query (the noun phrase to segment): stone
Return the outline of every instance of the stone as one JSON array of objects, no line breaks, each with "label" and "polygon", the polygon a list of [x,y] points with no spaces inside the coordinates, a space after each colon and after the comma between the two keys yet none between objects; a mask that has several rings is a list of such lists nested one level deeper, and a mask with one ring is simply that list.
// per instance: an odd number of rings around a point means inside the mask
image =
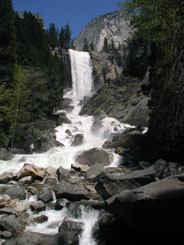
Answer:
[{"label": "stone", "polygon": [[24,231],[25,226],[22,220],[18,217],[14,215],[10,215],[2,214],[4,215],[0,215],[0,225],[1,229],[7,231],[15,233],[19,233]]},{"label": "stone", "polygon": [[142,170],[137,170],[127,174],[121,175],[109,174],[105,172],[102,172],[97,178],[97,183],[95,187],[96,191],[101,195],[103,199],[107,199],[115,195],[120,193],[124,190],[130,190],[147,184],[155,181],[154,173],[155,173],[152,167]]},{"label": "stone", "polygon": [[46,222],[48,219],[49,218],[45,215],[41,215],[33,219],[33,222],[37,223],[41,223],[39,224]]},{"label": "stone", "polygon": [[158,179],[163,179],[172,175],[180,174],[184,172],[184,166],[178,163],[168,162],[162,159],[160,159],[156,161],[153,165],[153,167],[155,171],[155,178]]},{"label": "stone", "polygon": [[58,114],[59,116],[59,120],[60,124],[64,124],[62,123],[66,124],[70,124],[71,122],[67,117],[65,112],[62,112]]},{"label": "stone", "polygon": [[26,194],[23,188],[19,186],[14,186],[16,187],[13,187],[9,189],[8,188],[5,192],[5,194],[7,194],[14,198],[21,200],[25,200],[26,196]]},{"label": "stone", "polygon": [[72,164],[71,167],[73,169],[78,172],[85,173],[86,173],[89,168],[89,166],[87,165],[82,165],[75,163],[76,164]]},{"label": "stone", "polygon": [[32,195],[35,195],[38,191],[36,187],[30,186],[29,185],[28,190]]},{"label": "stone", "polygon": [[20,179],[19,180],[19,184],[25,185],[26,184],[31,184],[33,182],[33,178],[31,176],[27,176],[25,177],[24,177]]},{"label": "stone", "polygon": [[132,190],[125,190],[107,200],[106,201],[106,210],[110,212],[122,222],[136,231],[140,232],[150,232],[153,234],[158,231],[161,234],[182,234],[183,228],[178,220],[183,220],[184,216],[184,187],[183,183],[184,179],[184,174],[169,177]]},{"label": "stone", "polygon": [[67,136],[72,136],[72,134],[70,130],[68,129],[66,129],[65,133],[69,135]]},{"label": "stone", "polygon": [[13,235],[12,232],[7,231],[3,231],[1,234],[1,237],[5,239],[7,239],[11,237]]},{"label": "stone", "polygon": [[4,173],[0,175],[0,184],[7,184],[8,182],[16,179],[16,174],[13,173],[9,171],[5,172]]},{"label": "stone", "polygon": [[72,141],[71,146],[78,146],[82,144],[83,143],[84,135],[82,134],[78,134],[76,135],[75,135]]},{"label": "stone", "polygon": [[94,165],[88,169],[85,175],[86,178],[89,179],[93,179],[97,177],[100,173],[105,172],[105,168],[99,164],[96,164]]},{"label": "stone", "polygon": [[54,235],[49,235],[33,232],[23,232],[23,233],[16,235],[15,235],[6,241],[5,241],[4,245],[16,245],[14,244],[21,245],[45,245],[43,244],[52,245],[60,244],[63,245],[70,245],[72,244],[68,242],[67,235],[64,235],[61,233]]},{"label": "stone", "polygon": [[88,200],[89,198],[89,192],[84,188],[82,184],[71,184],[64,181],[61,181],[60,183],[56,185],[55,192],[56,198],[65,198],[71,201],[81,201],[79,200],[84,199]]},{"label": "stone", "polygon": [[24,166],[19,172],[17,176],[19,180],[20,179],[27,176],[31,176],[33,179],[33,180],[37,179],[39,180],[43,180],[44,176],[44,169],[42,168],[40,168],[33,164],[29,164],[28,163],[24,164]]},{"label": "stone", "polygon": [[4,148],[0,148],[0,160],[7,161],[12,160],[14,156],[14,154],[13,154]]},{"label": "stone", "polygon": [[32,211],[35,211],[40,212],[45,210],[46,208],[45,204],[41,201],[33,201],[35,202],[31,202],[30,205]]},{"label": "stone", "polygon": [[99,164],[104,165],[108,165],[110,164],[109,153],[104,150],[97,148],[92,148],[94,149],[87,150],[81,153],[76,159],[77,162],[82,165],[87,165],[91,167],[93,165],[98,163]]},{"label": "stone", "polygon": [[45,176],[55,176],[56,174],[57,168],[50,166],[46,168],[45,171]]},{"label": "stone", "polygon": [[44,202],[44,203],[48,203],[52,201],[53,201],[53,195],[51,191],[45,188],[44,188],[40,194],[38,195],[38,199]]},{"label": "stone", "polygon": [[68,180],[70,177],[70,172],[62,167],[59,167],[57,170],[56,174],[57,174],[58,181],[60,182],[64,180]]},{"label": "stone", "polygon": [[126,151],[125,150],[123,147],[118,147],[115,149],[115,153],[120,155],[124,155]]}]

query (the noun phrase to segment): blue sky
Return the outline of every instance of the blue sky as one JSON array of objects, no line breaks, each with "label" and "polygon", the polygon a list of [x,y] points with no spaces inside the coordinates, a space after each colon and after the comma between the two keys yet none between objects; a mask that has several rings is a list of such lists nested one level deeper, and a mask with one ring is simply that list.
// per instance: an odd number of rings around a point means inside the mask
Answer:
[{"label": "blue sky", "polygon": [[72,33],[72,37],[75,38],[80,32],[89,22],[92,19],[104,14],[112,12],[118,10],[117,4],[120,0],[12,0],[14,11],[29,11],[33,13],[39,13],[43,18],[47,29],[50,23],[55,23],[56,27],[60,28],[60,27],[65,25],[65,24],[69,23]]}]

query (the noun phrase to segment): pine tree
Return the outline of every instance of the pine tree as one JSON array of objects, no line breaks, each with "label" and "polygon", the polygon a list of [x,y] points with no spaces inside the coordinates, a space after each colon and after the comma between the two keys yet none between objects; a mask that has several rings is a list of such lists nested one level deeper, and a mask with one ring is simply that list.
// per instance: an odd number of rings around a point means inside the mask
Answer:
[{"label": "pine tree", "polygon": [[49,29],[48,32],[48,41],[53,50],[57,47],[58,47],[59,43],[58,37],[58,33],[54,23],[50,23]]},{"label": "pine tree", "polygon": [[104,40],[103,51],[105,52],[109,52],[109,47],[107,37],[105,37]]},{"label": "pine tree", "polygon": [[93,51],[94,51],[94,45],[93,40],[90,45],[90,50]]},{"label": "pine tree", "polygon": [[84,37],[83,46],[83,51],[87,51],[88,53],[89,49],[88,40],[85,38]]},{"label": "pine tree", "polygon": [[61,27],[61,30],[59,34],[59,44],[62,49],[66,48],[65,47],[65,31],[63,27]]},{"label": "pine tree", "polygon": [[65,33],[64,37],[65,43],[65,48],[68,49],[70,45],[71,41],[71,31],[68,23],[67,25],[66,23],[65,28]]},{"label": "pine tree", "polygon": [[13,12],[11,0],[0,0],[0,82],[5,82],[7,86],[10,86],[10,84],[13,80],[13,71],[16,58],[16,41],[15,37],[14,20],[14,12]]}]

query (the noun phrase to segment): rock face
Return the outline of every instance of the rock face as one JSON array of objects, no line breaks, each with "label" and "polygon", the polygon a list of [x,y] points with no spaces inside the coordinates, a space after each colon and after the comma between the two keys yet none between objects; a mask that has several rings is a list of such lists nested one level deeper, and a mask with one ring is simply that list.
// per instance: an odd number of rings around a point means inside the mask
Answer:
[{"label": "rock face", "polygon": [[145,97],[141,89],[142,82],[137,79],[133,78],[123,78],[122,81],[122,85],[120,86],[112,84],[104,85],[89,101],[86,105],[82,108],[81,115],[92,115],[96,116],[104,114],[105,115],[116,118],[121,122],[130,124],[136,126],[140,126],[145,127],[148,125],[149,115],[150,109],[149,111],[148,105],[149,97]]},{"label": "rock face", "polygon": [[130,18],[128,17],[123,13],[119,11],[115,11],[117,12],[110,13],[103,16],[99,16],[99,17],[94,19],[88,24],[74,41],[74,45],[77,50],[81,50],[83,49],[84,41],[85,37],[90,45],[93,42],[95,50],[100,52],[103,48],[104,42],[104,38],[106,37],[110,44],[113,40],[116,47],[119,47],[119,45],[123,45],[127,39],[132,33],[132,28],[130,25]]},{"label": "rock face", "polygon": [[183,175],[174,175],[176,176],[169,177],[163,180],[157,181],[139,188],[132,190],[126,190],[119,194],[107,200],[107,210],[114,214],[118,219],[125,223],[129,226],[138,231],[149,232],[173,232],[182,232],[182,228],[177,220],[183,220],[183,210],[184,196]]}]

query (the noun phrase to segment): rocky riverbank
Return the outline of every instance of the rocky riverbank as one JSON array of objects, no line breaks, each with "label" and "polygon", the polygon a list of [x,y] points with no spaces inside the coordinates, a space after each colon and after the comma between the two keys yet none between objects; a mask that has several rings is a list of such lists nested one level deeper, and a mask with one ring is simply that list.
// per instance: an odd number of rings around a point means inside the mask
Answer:
[{"label": "rocky riverbank", "polygon": [[[97,240],[97,244],[113,244],[117,239],[116,234],[118,234],[118,239],[123,242],[124,237],[127,241],[132,242],[132,235],[138,232],[143,232],[143,238],[138,239],[144,243],[147,232],[161,235],[157,244],[162,244],[163,234],[169,233],[173,235],[182,233],[182,227],[178,221],[182,219],[184,199],[183,178],[184,180],[184,167],[178,164],[159,160],[152,165],[144,164],[137,166],[137,170],[132,170],[123,166],[112,168],[104,168],[104,163],[96,164],[86,167],[84,165],[74,164],[71,170],[67,170],[61,167],[57,169],[52,167],[44,168],[40,168],[32,164],[25,164],[21,170],[17,173],[6,172],[0,175],[0,235],[2,240],[6,241],[2,244],[43,244],[46,242],[48,245],[53,244],[78,244],[80,235],[83,230],[83,223],[80,222],[81,214],[81,207],[90,212],[97,209],[99,218],[93,229],[93,233]],[[49,226],[55,229],[55,235],[41,234],[29,231],[29,227],[45,223],[46,228]],[[50,217],[46,215],[48,210],[56,211],[62,218],[56,219],[50,223]],[[62,210],[68,211],[66,216],[61,215]],[[107,234],[112,228],[113,235]],[[119,231],[123,226],[123,231]]]}]

